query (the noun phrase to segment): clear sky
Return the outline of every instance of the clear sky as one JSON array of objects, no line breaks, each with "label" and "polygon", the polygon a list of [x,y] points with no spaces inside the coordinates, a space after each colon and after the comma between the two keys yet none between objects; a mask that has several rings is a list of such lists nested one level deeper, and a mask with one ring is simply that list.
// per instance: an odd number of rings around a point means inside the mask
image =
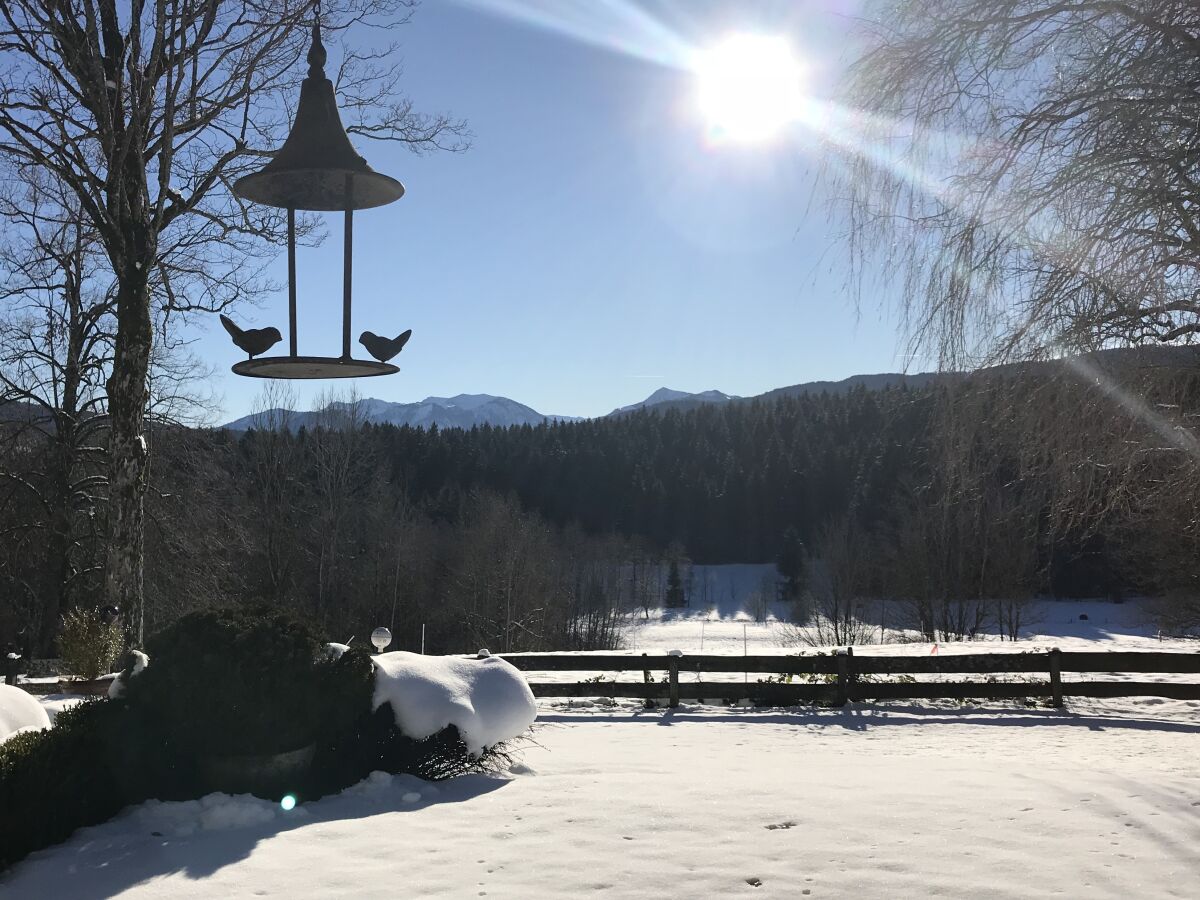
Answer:
[{"label": "clear sky", "polygon": [[[408,194],[393,205],[356,214],[354,338],[365,328],[389,336],[411,327],[415,335],[398,359],[401,374],[354,382],[362,395],[401,403],[465,392],[508,396],[545,413],[591,416],[641,399],[659,387],[749,395],[800,382],[904,368],[894,313],[873,298],[857,311],[845,287],[845,259],[816,174],[822,162],[815,141],[798,126],[764,143],[714,141],[697,102],[696,75],[686,68],[687,54],[740,31],[783,36],[804,68],[806,88],[817,98],[831,93],[847,58],[855,3],[842,0],[626,2],[611,0],[427,0],[402,33],[406,91],[419,110],[465,117],[474,135],[470,151],[417,157],[398,147],[356,140],[372,167],[404,181]],[[340,352],[341,224],[333,218],[324,248],[299,251],[300,353],[334,355]],[[248,413],[263,382],[231,375],[228,367],[242,357],[213,318],[194,351],[216,367],[224,420]],[[286,325],[286,293],[236,316],[245,326]],[[299,382],[301,406],[332,382]]]}]

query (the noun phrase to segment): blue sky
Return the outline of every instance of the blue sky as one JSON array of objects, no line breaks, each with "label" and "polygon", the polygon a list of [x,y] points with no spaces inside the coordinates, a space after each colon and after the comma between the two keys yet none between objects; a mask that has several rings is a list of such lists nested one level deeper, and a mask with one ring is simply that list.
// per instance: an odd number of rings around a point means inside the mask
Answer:
[{"label": "blue sky", "polygon": [[[395,146],[357,141],[372,166],[405,182],[408,194],[395,204],[356,215],[354,336],[366,328],[389,336],[411,327],[415,335],[400,357],[401,374],[355,382],[361,395],[402,402],[463,393],[508,395],[547,414],[596,415],[641,399],[660,386],[748,395],[799,382],[904,368],[894,312],[872,297],[857,311],[846,290],[846,262],[816,174],[822,161],[812,138],[797,131],[762,145],[713,144],[695,104],[694,75],[670,64],[681,46],[702,47],[738,30],[785,35],[807,70],[807,82],[817,97],[833,91],[846,58],[854,4],[845,1],[633,3],[616,0],[428,0],[402,32],[406,90],[418,109],[467,118],[475,138],[469,152],[417,157]],[[340,349],[341,222],[331,220],[326,246],[299,255],[300,353],[336,355]],[[216,367],[224,420],[248,413],[263,383],[228,373],[240,356],[213,318],[194,351]],[[286,294],[236,316],[245,325],[286,325]],[[331,382],[300,382],[301,407]]]}]

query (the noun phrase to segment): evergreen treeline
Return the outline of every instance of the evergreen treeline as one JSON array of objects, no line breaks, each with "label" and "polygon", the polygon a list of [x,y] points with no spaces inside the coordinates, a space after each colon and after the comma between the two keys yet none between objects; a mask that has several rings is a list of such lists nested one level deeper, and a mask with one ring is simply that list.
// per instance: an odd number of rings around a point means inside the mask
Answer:
[{"label": "evergreen treeline", "polygon": [[[429,651],[611,647],[624,613],[680,600],[664,575],[672,562],[777,562],[800,617],[822,623],[821,639],[843,644],[862,637],[872,604],[888,604],[895,619],[931,637],[970,637],[987,624],[1015,635],[1027,621],[1026,603],[1038,593],[1093,596],[1133,588],[1184,598],[1173,610],[1193,610],[1198,576],[1196,491],[1200,453],[1193,429],[1200,391],[1195,369],[1144,369],[1078,374],[1044,368],[984,374],[931,387],[802,396],[542,426],[438,431],[364,423],[353,404],[326,409],[317,427],[292,430],[284,419],[247,433],[169,428],[155,430],[146,561],[147,628],[154,632],[190,608],[252,598],[290,606],[344,639],[387,623],[402,648],[417,649],[423,625]],[[56,467],[55,432],[8,424],[0,551],[0,638],[19,638],[29,651],[51,652],[54,625],[45,612],[96,602],[102,552],[104,497],[87,493],[89,453],[77,453],[67,479]],[[65,483],[74,485],[67,516],[55,505]]]},{"label": "evergreen treeline", "polygon": [[462,493],[480,487],[517,495],[524,504],[560,526],[576,523],[590,533],[638,536],[661,549],[680,544],[695,563],[772,562],[782,554],[787,532],[809,541],[822,524],[854,502],[866,517],[882,513],[897,478],[920,467],[918,455],[928,428],[932,398],[928,392],[856,390],[841,396],[823,394],[659,413],[647,409],[622,417],[537,426],[442,431],[390,426],[367,426],[368,438],[390,465],[389,477],[415,501],[442,511],[453,509]]}]

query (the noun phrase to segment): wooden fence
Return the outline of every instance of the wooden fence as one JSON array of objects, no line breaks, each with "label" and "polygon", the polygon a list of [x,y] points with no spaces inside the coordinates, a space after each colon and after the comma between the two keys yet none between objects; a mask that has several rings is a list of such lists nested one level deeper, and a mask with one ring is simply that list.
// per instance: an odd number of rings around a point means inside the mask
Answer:
[{"label": "wooden fence", "polygon": [[[1163,673],[1180,674],[1200,673],[1200,652],[1076,652],[1053,650],[1046,652],[985,653],[919,656],[866,656],[844,651],[829,655],[786,656],[509,654],[502,657],[524,672],[642,672],[642,681],[594,680],[562,683],[530,680],[530,686],[537,697],[615,697],[666,701],[674,708],[682,700],[751,700],[760,705],[811,703],[839,706],[851,701],[893,699],[990,699],[1051,698],[1055,705],[1062,705],[1064,697],[1101,697],[1151,696],[1178,699],[1200,699],[1200,683],[1100,680],[1063,680],[1063,674]],[[916,680],[916,675],[1044,675],[1046,680]],[[680,681],[680,673],[745,673],[744,681]]]}]

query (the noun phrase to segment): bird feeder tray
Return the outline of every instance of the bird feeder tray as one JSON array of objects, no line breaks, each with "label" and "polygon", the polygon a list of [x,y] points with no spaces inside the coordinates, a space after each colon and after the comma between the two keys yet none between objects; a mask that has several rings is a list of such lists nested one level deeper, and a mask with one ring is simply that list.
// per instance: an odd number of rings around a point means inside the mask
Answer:
[{"label": "bird feeder tray", "polygon": [[319,379],[367,377],[394,374],[401,370],[391,363],[336,357],[300,356],[262,357],[240,361],[233,366],[233,372],[243,376],[261,378],[294,379]]}]

